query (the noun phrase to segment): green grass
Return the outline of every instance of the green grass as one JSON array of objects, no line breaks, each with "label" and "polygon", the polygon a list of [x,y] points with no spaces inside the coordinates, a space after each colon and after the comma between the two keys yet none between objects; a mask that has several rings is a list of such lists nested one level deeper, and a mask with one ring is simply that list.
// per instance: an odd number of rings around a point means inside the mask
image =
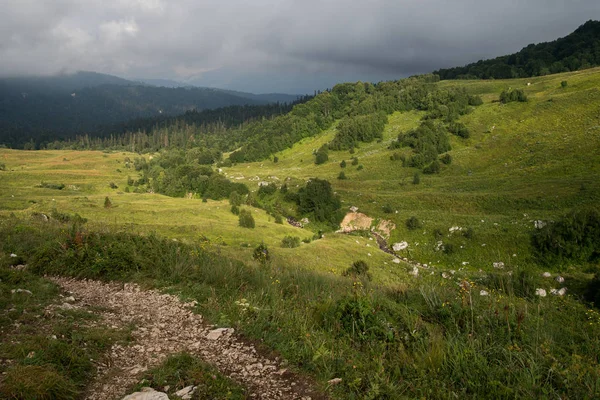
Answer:
[{"label": "green grass", "polygon": [[[560,288],[555,281],[541,278],[542,271],[534,258],[530,242],[535,220],[552,221],[572,210],[599,204],[600,196],[600,69],[511,81],[441,81],[441,87],[462,86],[482,97],[485,103],[460,119],[472,133],[469,139],[451,137],[453,164],[443,166],[440,174],[422,175],[420,185],[412,184],[415,171],[389,159],[394,152],[407,153],[407,149],[390,150],[386,147],[400,134],[419,125],[421,112],[392,113],[381,142],[363,143],[352,155],[347,151],[329,151],[329,162],[315,166],[313,152],[335,136],[335,127],[277,154],[278,163],[267,160],[221,168],[228,178],[257,190],[259,181],[284,182],[293,190],[314,176],[329,180],[347,210],[353,205],[376,221],[391,220],[395,225],[390,242],[408,241],[409,246],[400,255],[437,267],[432,270],[421,269],[418,279],[408,275],[408,265],[392,263],[392,256],[378,250],[376,243],[361,235],[342,235],[327,231],[324,238],[307,242],[321,226],[311,221],[304,230],[277,223],[265,211],[246,206],[257,222],[254,229],[241,228],[227,201],[171,198],[157,194],[124,193],[128,176],[137,177],[123,162],[134,154],[66,151],[29,152],[0,149],[6,171],[0,171],[0,210],[4,257],[13,252],[25,256],[37,273],[58,273],[106,279],[136,280],[199,300],[198,310],[215,324],[232,327],[276,350],[298,369],[312,375],[335,398],[353,399],[386,398],[596,398],[600,392],[600,318],[579,299],[594,269],[589,265],[548,266],[564,274],[569,296],[537,298],[535,288]],[[83,227],[31,219],[33,213],[52,214],[52,210],[89,219]],[[524,89],[530,101],[503,105],[497,101],[501,91],[510,87]],[[341,276],[357,260],[367,261],[372,282]],[[273,259],[265,267],[251,260],[253,249],[264,241]],[[59,245],[75,241],[78,228],[87,247],[68,251]],[[283,238],[300,237],[300,247],[282,248]],[[419,229],[409,230],[404,222],[413,215],[422,223]],[[255,309],[243,311],[235,302],[245,298]],[[42,182],[66,185],[62,190],[38,187]],[[328,388],[326,380],[341,377],[343,384]],[[504,262],[505,270],[494,270],[493,262]],[[102,207],[107,195],[114,207]],[[335,179],[343,169],[348,179]],[[109,182],[115,182],[119,189],[110,189]]]}]

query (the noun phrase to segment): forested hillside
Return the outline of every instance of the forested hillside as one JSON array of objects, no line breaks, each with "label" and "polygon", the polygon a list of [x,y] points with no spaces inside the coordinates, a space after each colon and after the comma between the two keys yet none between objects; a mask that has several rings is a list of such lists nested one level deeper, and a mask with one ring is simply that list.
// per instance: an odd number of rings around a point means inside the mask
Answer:
[{"label": "forested hillside", "polygon": [[[231,106],[260,105],[270,103],[278,95],[256,95],[245,93],[235,93],[214,89],[189,87],[171,88],[148,86],[106,75],[91,73],[78,73],[71,75],[61,75],[54,77],[20,78],[6,78],[0,80],[0,143],[12,147],[22,147],[27,143],[29,148],[57,140],[65,140],[80,135],[104,136],[109,132],[114,134],[116,124],[141,118],[159,118],[165,116],[182,114],[189,111],[197,111]],[[262,112],[270,115],[268,110]]]},{"label": "forested hillside", "polygon": [[537,44],[531,44],[516,53],[487,60],[482,60],[465,66],[438,70],[433,73],[440,75],[441,79],[505,79],[538,76],[579,70],[600,65],[600,21],[589,20],[568,36],[549,42]]}]

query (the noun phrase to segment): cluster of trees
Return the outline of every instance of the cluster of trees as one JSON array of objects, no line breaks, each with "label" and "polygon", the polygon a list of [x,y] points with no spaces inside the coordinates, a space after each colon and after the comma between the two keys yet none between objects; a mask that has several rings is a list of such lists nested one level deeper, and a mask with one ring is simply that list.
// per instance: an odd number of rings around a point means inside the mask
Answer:
[{"label": "cluster of trees", "polygon": [[527,97],[526,95],[522,89],[507,89],[509,90],[504,90],[502,91],[499,99],[501,103],[506,104],[506,103],[518,101],[519,102],[525,102],[527,101]]},{"label": "cluster of trees", "polygon": [[382,111],[365,115],[349,116],[341,120],[338,126],[336,135],[328,147],[333,150],[346,150],[357,146],[359,142],[370,142],[376,139],[382,139],[384,127],[387,123],[387,115]]},{"label": "cluster of trees", "polygon": [[516,53],[488,60],[482,60],[465,66],[439,70],[434,72],[444,79],[505,79],[537,76],[579,70],[600,65],[600,22],[590,20],[569,35],[551,42],[536,44],[531,44]]},{"label": "cluster of trees", "polygon": [[470,95],[462,89],[455,89],[441,90],[437,89],[427,93],[426,98],[427,113],[418,128],[399,134],[397,140],[390,145],[391,150],[409,146],[413,153],[409,158],[396,154],[392,156],[392,160],[401,159],[404,166],[422,168],[424,173],[438,173],[441,168],[440,161],[445,164],[449,164],[452,158],[447,155],[438,160],[439,155],[451,150],[448,133],[467,139],[471,134],[465,125],[456,121],[460,116],[469,112],[475,106],[482,104],[482,100],[477,96]]},{"label": "cluster of trees", "polygon": [[241,183],[235,183],[230,181],[222,175],[218,174],[209,166],[200,164],[195,148],[186,152],[182,150],[165,151],[148,162],[143,158],[139,158],[134,161],[134,168],[141,173],[141,178],[134,183],[146,185],[155,192],[174,197],[183,197],[192,192],[196,197],[217,199],[229,198],[234,191],[242,195],[249,193],[247,186]]}]

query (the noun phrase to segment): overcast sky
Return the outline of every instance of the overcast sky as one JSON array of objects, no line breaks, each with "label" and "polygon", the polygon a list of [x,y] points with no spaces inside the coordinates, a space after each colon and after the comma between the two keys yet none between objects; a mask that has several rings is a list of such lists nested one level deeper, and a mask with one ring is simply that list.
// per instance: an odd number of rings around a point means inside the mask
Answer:
[{"label": "overcast sky", "polygon": [[49,74],[64,71],[89,70],[131,78],[164,78],[204,85],[256,92],[306,93],[330,87],[337,82],[353,80],[375,81],[398,78],[475,61],[517,51],[528,44],[552,40],[566,35],[589,19],[600,19],[600,0],[358,0],[0,0],[0,75]]}]

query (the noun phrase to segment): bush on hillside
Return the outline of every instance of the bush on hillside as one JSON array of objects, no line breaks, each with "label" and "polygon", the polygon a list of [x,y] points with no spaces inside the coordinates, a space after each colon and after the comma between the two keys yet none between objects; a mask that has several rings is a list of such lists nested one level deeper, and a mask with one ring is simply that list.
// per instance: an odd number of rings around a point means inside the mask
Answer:
[{"label": "bush on hillside", "polygon": [[328,149],[327,145],[323,145],[315,154],[315,164],[319,165],[324,163],[329,160],[328,159]]},{"label": "bush on hillside", "polygon": [[342,217],[340,213],[341,203],[339,197],[334,194],[331,185],[328,181],[314,178],[308,182],[306,186],[298,191],[297,197],[298,211],[301,215],[312,214],[313,218],[318,222],[329,222],[336,225]]},{"label": "bush on hillside", "polygon": [[522,89],[509,89],[502,91],[502,92],[500,96],[500,102],[504,104],[517,101],[518,102],[525,102],[528,100],[526,95]]},{"label": "bush on hillside", "polygon": [[356,278],[366,278],[367,280],[371,280],[371,275],[369,272],[369,266],[364,260],[360,260],[353,263],[348,269],[344,271],[343,276],[350,276]]},{"label": "bush on hillside", "polygon": [[264,243],[262,243],[254,249],[252,257],[255,261],[259,262],[262,265],[266,265],[270,260],[271,259],[269,251],[267,247]]},{"label": "bush on hillside", "polygon": [[283,238],[281,242],[281,247],[286,248],[295,248],[300,246],[300,238],[295,236],[292,236],[288,235]]},{"label": "bush on hillside", "polygon": [[572,212],[564,216],[558,221],[549,223],[542,228],[533,232],[531,238],[535,253],[539,261],[546,265],[559,265],[569,262],[591,263],[600,261],[600,211],[596,209],[585,209]]},{"label": "bush on hillside", "polygon": [[410,230],[414,230],[420,228],[422,225],[418,218],[416,216],[412,216],[406,220],[406,227]]},{"label": "bush on hillside", "polygon": [[255,228],[255,221],[250,211],[243,209],[239,211],[239,226],[252,229]]}]

